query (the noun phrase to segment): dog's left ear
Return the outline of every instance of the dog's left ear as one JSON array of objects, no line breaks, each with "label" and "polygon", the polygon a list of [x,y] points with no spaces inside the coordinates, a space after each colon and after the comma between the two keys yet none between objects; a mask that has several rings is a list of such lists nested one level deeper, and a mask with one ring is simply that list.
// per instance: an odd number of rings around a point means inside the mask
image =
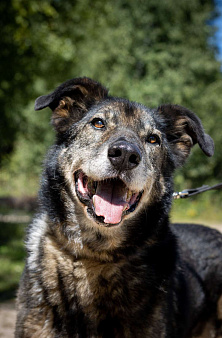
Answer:
[{"label": "dog's left ear", "polygon": [[177,167],[183,164],[188,156],[192,147],[197,143],[205,154],[210,157],[214,154],[214,143],[212,139],[209,135],[205,133],[201,122],[199,118],[192,112],[186,108],[178,105],[164,104],[166,105],[162,105],[157,109],[160,116],[164,118],[165,130],[166,135],[173,153],[176,157],[174,161]]},{"label": "dog's left ear", "polygon": [[61,133],[66,131],[70,125],[80,120],[84,115],[89,110],[91,106],[108,97],[108,90],[99,83],[89,78],[84,77],[82,78],[77,78],[67,81],[61,85],[51,93],[47,95],[41,96],[35,100],[35,110],[40,110],[48,106],[53,112],[52,117],[52,123],[57,132]]}]

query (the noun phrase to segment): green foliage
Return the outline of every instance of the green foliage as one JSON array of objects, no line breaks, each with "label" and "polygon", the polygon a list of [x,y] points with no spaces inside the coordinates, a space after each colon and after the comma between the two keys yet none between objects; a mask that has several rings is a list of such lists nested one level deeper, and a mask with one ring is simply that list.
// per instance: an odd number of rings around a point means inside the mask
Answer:
[{"label": "green foliage", "polygon": [[181,199],[173,201],[173,206],[171,212],[171,220],[172,222],[196,223],[214,226],[217,225],[221,225],[222,215],[221,205],[222,199],[218,200],[218,194],[212,191],[210,191],[202,195],[196,196],[186,199]]},{"label": "green foliage", "polygon": [[24,267],[24,259],[25,255],[24,242],[24,225],[18,224],[0,223],[0,262],[1,266],[0,273],[0,301],[10,298],[15,295],[18,285],[19,280]]},{"label": "green foliage", "polygon": [[[212,159],[205,158],[197,147],[185,168],[180,171],[176,178],[176,186],[190,186],[222,180],[222,172],[221,168],[222,154],[220,147],[222,139],[220,129],[222,118],[221,110],[222,102],[221,92],[222,88],[222,80],[219,63],[215,57],[215,47],[212,42],[214,27],[208,23],[215,16],[213,0],[180,0],[176,4],[174,0],[161,1],[151,0],[147,1],[119,0],[112,1],[91,0],[44,0],[38,2],[34,0],[2,0],[0,6],[2,35],[0,63],[1,81],[0,101],[2,110],[0,117],[1,149],[1,158],[3,165],[0,181],[3,185],[2,195],[7,193],[6,185],[11,187],[8,192],[27,193],[29,186],[32,194],[36,188],[30,182],[37,181],[44,153],[53,140],[53,134],[49,125],[49,111],[33,112],[34,98],[48,92],[67,79],[79,76],[89,76],[105,84],[113,95],[121,96],[141,102],[151,107],[155,107],[166,102],[171,102],[186,106],[197,113],[209,133],[213,136],[216,144],[216,153]],[[8,185],[8,176],[13,178]]]}]

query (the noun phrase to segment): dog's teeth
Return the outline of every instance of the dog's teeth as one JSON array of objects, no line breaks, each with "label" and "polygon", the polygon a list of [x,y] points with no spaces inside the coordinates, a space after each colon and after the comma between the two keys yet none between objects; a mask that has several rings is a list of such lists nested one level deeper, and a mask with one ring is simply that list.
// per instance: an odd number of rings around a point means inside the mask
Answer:
[{"label": "dog's teeth", "polygon": [[132,195],[132,191],[128,190],[127,191],[127,195],[126,200],[129,201],[131,199]]},{"label": "dog's teeth", "polygon": [[93,195],[92,200],[93,205],[95,205],[94,201],[95,199],[95,195]]},{"label": "dog's teeth", "polygon": [[128,204],[124,207],[123,212],[129,209],[129,205]]}]

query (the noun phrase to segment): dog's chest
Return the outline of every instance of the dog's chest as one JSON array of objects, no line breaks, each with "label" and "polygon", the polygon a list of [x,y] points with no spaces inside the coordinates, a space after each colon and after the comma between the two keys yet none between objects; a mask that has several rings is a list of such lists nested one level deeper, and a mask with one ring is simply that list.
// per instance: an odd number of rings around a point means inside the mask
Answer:
[{"label": "dog's chest", "polygon": [[131,276],[131,280],[127,280],[122,272],[126,266],[126,263],[121,261],[118,263],[103,263],[90,260],[81,260],[73,263],[73,273],[75,281],[76,294],[81,306],[90,317],[94,317],[98,320],[107,315],[108,312],[111,315],[116,316],[124,306],[124,303],[127,308],[127,298],[126,296],[131,288],[133,289],[133,280],[136,276]]},{"label": "dog's chest", "polygon": [[56,305],[62,308],[63,307],[64,299],[63,295],[66,295],[65,299],[67,303],[67,306],[72,306],[73,302],[77,302],[86,314],[94,313],[94,316],[99,316],[101,309],[109,307],[110,312],[113,303],[113,308],[116,308],[115,304],[119,303],[125,295],[126,291],[133,283],[133,280],[129,283],[123,274],[123,270],[126,269],[126,262],[120,260],[118,263],[108,262],[102,262],[92,259],[76,259],[72,256],[58,250],[58,247],[49,239],[45,241],[44,250],[44,254],[42,264],[42,271],[43,283],[47,290],[48,296],[52,305]]},{"label": "dog's chest", "polygon": [[[116,332],[118,331],[121,337],[131,337],[134,332],[137,332],[137,336],[144,336],[144,332],[153,332],[154,328],[159,332],[158,326],[160,321],[164,324],[162,311],[159,306],[159,303],[162,299],[163,294],[153,298],[153,289],[149,284],[149,267],[144,263],[123,258],[112,262],[103,262],[93,259],[75,259],[71,256],[63,253],[49,241],[45,243],[44,258],[42,264],[43,269],[42,274],[44,287],[46,288],[48,301],[53,309],[57,308],[59,315],[63,317],[64,324],[72,331],[74,322],[78,323],[78,330],[85,326],[88,336],[100,336],[99,331],[103,335],[112,330],[113,336],[119,337]],[[149,313],[152,313],[153,322],[154,326],[149,326]]]}]

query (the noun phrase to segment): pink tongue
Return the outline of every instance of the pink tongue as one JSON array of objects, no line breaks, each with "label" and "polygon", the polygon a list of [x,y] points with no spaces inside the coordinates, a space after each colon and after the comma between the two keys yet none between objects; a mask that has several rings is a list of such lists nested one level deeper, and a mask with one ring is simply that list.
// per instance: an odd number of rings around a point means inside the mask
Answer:
[{"label": "pink tongue", "polygon": [[93,201],[95,209],[96,216],[104,216],[104,222],[111,224],[116,224],[120,222],[122,218],[122,214],[125,206],[128,207],[128,203],[124,200],[126,192],[126,188],[123,182],[118,181],[114,182],[106,182],[98,183],[98,185],[96,193],[93,197]]}]

